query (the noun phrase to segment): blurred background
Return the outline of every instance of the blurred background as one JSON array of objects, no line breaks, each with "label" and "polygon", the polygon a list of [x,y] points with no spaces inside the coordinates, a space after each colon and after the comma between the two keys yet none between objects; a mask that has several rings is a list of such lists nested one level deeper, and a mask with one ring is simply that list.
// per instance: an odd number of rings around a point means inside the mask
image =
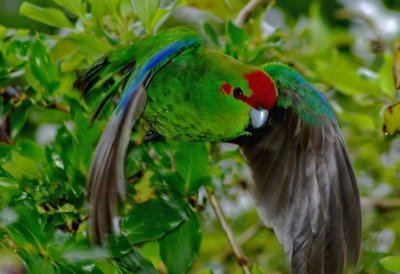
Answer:
[{"label": "blurred background", "polygon": [[[274,61],[283,62],[295,68],[327,95],[333,106],[344,134],[357,175],[363,210],[363,243],[360,263],[351,273],[387,273],[400,272],[400,171],[400,138],[383,132],[383,115],[385,108],[399,100],[400,74],[400,49],[396,54],[396,42],[400,48],[400,0],[358,0],[312,1],[284,0],[270,1],[239,28],[233,30],[226,27],[229,20],[234,20],[247,1],[241,0],[216,0],[156,1],[156,11],[148,18],[136,10],[137,15],[132,15],[130,1],[114,0],[105,5],[103,1],[72,1],[76,3],[87,3],[87,13],[82,15],[69,9],[65,1],[38,0],[29,2],[37,6],[57,9],[63,12],[68,23],[40,18],[27,11],[20,13],[21,0],[0,0],[0,37],[10,37],[12,29],[20,29],[17,35],[20,42],[30,35],[43,40],[56,73],[52,76],[59,84],[49,93],[28,74],[22,84],[17,84],[21,76],[2,78],[0,65],[0,88],[13,86],[20,92],[25,89],[27,95],[12,107],[11,121],[23,117],[23,125],[17,124],[15,129],[9,130],[2,128],[17,145],[15,149],[2,147],[1,151],[17,166],[27,164],[15,156],[27,146],[32,153],[43,149],[45,171],[39,170],[45,174],[53,170],[49,180],[71,183],[67,189],[63,189],[62,200],[53,201],[49,198],[55,185],[49,186],[44,174],[43,181],[24,185],[25,190],[34,190],[42,194],[30,197],[43,209],[38,214],[49,214],[42,204],[53,203],[53,212],[74,212],[67,218],[51,219],[54,223],[53,234],[63,231],[58,241],[83,234],[85,229],[77,227],[86,220],[75,221],[86,213],[80,211],[84,200],[82,184],[93,147],[99,132],[99,126],[90,132],[82,143],[71,129],[79,120],[83,128],[91,107],[81,110],[77,107],[79,101],[72,91],[72,84],[78,72],[92,63],[113,45],[144,33],[179,25],[190,25],[198,29],[209,45],[248,63],[257,64]],[[209,171],[215,191],[249,262],[257,268],[253,273],[288,273],[283,251],[273,232],[260,226],[253,203],[246,191],[249,173],[236,151],[236,147],[207,145],[207,150],[215,156],[210,161]],[[241,273],[239,268],[209,204],[200,202],[207,199],[204,187],[191,197],[199,202],[198,216],[203,230],[199,256],[189,273]],[[14,247],[20,245],[9,230],[3,229],[0,233],[3,247],[16,249],[27,265],[31,265],[30,247]],[[141,255],[158,267],[158,271],[165,272],[158,254],[159,244],[151,241],[140,246]],[[12,201],[25,201],[20,194],[4,194],[0,220],[12,220]],[[70,145],[80,148],[89,156],[75,164],[72,152],[63,158],[63,148]],[[138,160],[146,161],[144,151],[132,150],[128,163],[133,170],[139,170]],[[10,166],[2,166],[0,177],[19,179]],[[56,103],[69,105],[72,114],[59,114]],[[88,34],[99,40],[72,39],[71,33]],[[57,273],[58,258],[50,256],[48,268]],[[0,57],[6,60],[11,47],[2,42],[0,46],[5,52]],[[39,147],[18,143],[23,139],[29,139]],[[73,113],[75,109],[86,113],[81,116]],[[11,62],[16,68],[23,63]],[[100,264],[99,269],[112,269]],[[71,235],[64,231],[75,230]],[[96,5],[107,7],[95,9]]]}]

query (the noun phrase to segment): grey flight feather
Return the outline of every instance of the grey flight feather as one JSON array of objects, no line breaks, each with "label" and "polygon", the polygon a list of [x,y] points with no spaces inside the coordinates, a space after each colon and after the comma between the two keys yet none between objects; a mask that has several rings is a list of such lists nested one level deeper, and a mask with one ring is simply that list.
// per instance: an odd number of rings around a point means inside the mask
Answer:
[{"label": "grey flight feather", "polygon": [[126,109],[119,109],[120,113],[116,113],[108,123],[100,140],[96,148],[92,162],[92,165],[89,173],[87,189],[90,197],[90,203],[92,210],[90,220],[90,234],[92,241],[99,242],[104,242],[106,235],[110,233],[113,221],[113,218],[116,214],[117,200],[125,198],[125,189],[124,166],[125,154],[129,141],[130,133],[133,126],[144,110],[146,103],[146,93],[147,77],[139,86],[130,100]]},{"label": "grey flight feather", "polygon": [[349,160],[346,147],[336,123],[328,118],[324,126],[312,126],[303,122],[292,107],[287,109],[277,108],[272,111],[268,124],[262,132],[254,135],[245,143],[241,145],[241,150],[252,170],[255,183],[252,192],[260,216],[268,226],[272,226],[279,240],[283,245],[291,266],[292,274],[336,274],[343,273],[345,264],[355,264],[359,258],[361,235],[361,217],[358,192],[354,173]]}]

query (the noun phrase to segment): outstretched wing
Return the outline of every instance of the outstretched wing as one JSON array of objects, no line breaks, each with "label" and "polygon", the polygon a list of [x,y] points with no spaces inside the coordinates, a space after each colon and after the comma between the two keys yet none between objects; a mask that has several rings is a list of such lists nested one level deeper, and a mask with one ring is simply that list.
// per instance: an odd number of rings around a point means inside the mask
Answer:
[{"label": "outstretched wing", "polygon": [[304,122],[293,107],[286,108],[277,108],[272,111],[267,127],[261,132],[253,136],[241,146],[241,150],[253,172],[253,176],[255,183],[252,193],[256,201],[256,205],[260,216],[266,225],[272,226],[279,240],[283,245],[290,262],[292,273],[327,274],[342,273],[345,263],[356,263],[359,257],[361,236],[361,221],[359,199],[355,176],[349,159],[346,147],[336,123],[329,119],[325,120],[325,125],[313,126]]},{"label": "outstretched wing", "polygon": [[[144,48],[138,48],[139,51],[138,56],[145,53],[153,52],[146,60],[140,61],[140,59],[136,59],[136,67],[131,74],[127,83],[121,99],[107,125],[96,148],[89,173],[87,189],[90,197],[91,212],[90,221],[90,233],[92,240],[99,243],[104,242],[106,235],[110,233],[113,220],[116,214],[116,206],[118,199],[123,199],[125,195],[124,164],[125,154],[129,140],[130,132],[134,124],[144,111],[146,102],[146,89],[152,78],[159,70],[177,57],[197,49],[201,44],[198,38],[191,33],[180,39],[171,39],[164,42],[165,46],[161,43],[154,44],[155,41],[143,42]],[[88,84],[86,88],[93,84]]]}]

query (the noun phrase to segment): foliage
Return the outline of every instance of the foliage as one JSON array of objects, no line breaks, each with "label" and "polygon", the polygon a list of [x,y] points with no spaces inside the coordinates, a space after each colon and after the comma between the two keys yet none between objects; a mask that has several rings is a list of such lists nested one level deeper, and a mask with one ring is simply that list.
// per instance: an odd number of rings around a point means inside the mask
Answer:
[{"label": "foliage", "polygon": [[399,133],[400,131],[400,118],[399,120],[400,114],[400,102],[397,102],[384,110],[384,129],[385,133],[390,134]]},{"label": "foliage", "polygon": [[[274,61],[284,62],[296,68],[329,96],[344,132],[358,177],[361,194],[365,196],[363,254],[355,273],[387,273],[399,270],[399,256],[386,256],[400,253],[400,211],[377,204],[372,201],[394,199],[400,195],[400,141],[383,135],[381,114],[385,106],[398,100],[392,72],[393,63],[398,65],[393,57],[394,38],[380,33],[377,23],[349,5],[340,8],[337,3],[329,4],[296,5],[288,1],[278,1],[276,6],[269,5],[266,15],[261,11],[241,28],[232,21],[247,1],[99,0],[54,0],[41,7],[25,1],[20,7],[20,14],[46,25],[45,31],[8,28],[0,25],[0,197],[0,247],[8,257],[15,251],[17,265],[22,260],[30,273],[183,273],[240,273],[222,232],[209,208],[205,188],[215,188],[237,234],[255,231],[250,238],[244,238],[243,249],[254,266],[254,273],[288,273],[282,249],[271,231],[259,228],[256,214],[243,188],[248,180],[242,158],[230,147],[199,143],[191,144],[168,142],[143,143],[144,131],[133,133],[126,165],[129,195],[122,209],[122,235],[111,239],[107,247],[89,247],[87,236],[87,207],[85,193],[85,181],[94,147],[114,106],[108,104],[96,122],[90,122],[99,98],[85,98],[72,87],[77,75],[113,46],[161,28],[190,24],[200,32],[209,45],[248,63],[259,64]],[[396,11],[380,7],[384,17]],[[356,27],[373,32],[364,36]],[[359,41],[375,47],[360,47]],[[339,10],[339,19],[334,16],[334,10]],[[356,20],[364,22],[358,26]]]}]

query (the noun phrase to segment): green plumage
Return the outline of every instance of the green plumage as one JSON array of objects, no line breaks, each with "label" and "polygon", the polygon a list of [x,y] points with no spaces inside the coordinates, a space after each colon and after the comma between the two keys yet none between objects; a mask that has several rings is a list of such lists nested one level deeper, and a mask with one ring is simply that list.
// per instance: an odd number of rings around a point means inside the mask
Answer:
[{"label": "green plumage", "polygon": [[258,69],[240,63],[232,58],[211,50],[205,49],[195,55],[180,57],[163,69],[152,81],[148,88],[148,98],[149,102],[144,113],[144,118],[154,130],[167,138],[189,141],[227,141],[242,135],[246,135],[245,129],[249,123],[249,115],[250,107],[237,100],[232,96],[228,96],[221,89],[222,83],[228,83],[235,87],[241,87],[245,94],[250,94],[249,86],[243,78],[243,74]]},{"label": "green plumage", "polygon": [[[260,69],[259,68],[241,63],[231,57],[222,54],[216,51],[204,48],[200,39],[198,48],[179,56],[157,73],[152,80],[147,90],[148,102],[144,114],[144,119],[152,129],[167,138],[189,141],[224,141],[248,134],[245,130],[249,123],[248,113],[251,107],[237,100],[232,96],[227,96],[221,89],[221,84],[228,83],[234,87],[240,87],[245,95],[251,94],[248,84],[244,78],[244,74]],[[117,74],[123,73],[119,82],[128,82],[128,77],[152,55],[173,41],[191,38],[199,39],[195,32],[184,28],[173,29],[154,35],[149,35],[134,42],[122,45],[108,53],[103,59],[77,81],[76,86],[85,92],[103,86],[110,86],[109,81]]]},{"label": "green plumage", "polygon": [[293,107],[297,112],[302,120],[307,123],[314,126],[324,126],[327,119],[334,119],[334,115],[332,110],[328,103],[321,93],[312,85],[308,82],[295,70],[285,65],[278,63],[271,63],[263,66],[264,71],[273,79],[277,87],[278,93],[277,105],[286,109],[289,107]]}]

